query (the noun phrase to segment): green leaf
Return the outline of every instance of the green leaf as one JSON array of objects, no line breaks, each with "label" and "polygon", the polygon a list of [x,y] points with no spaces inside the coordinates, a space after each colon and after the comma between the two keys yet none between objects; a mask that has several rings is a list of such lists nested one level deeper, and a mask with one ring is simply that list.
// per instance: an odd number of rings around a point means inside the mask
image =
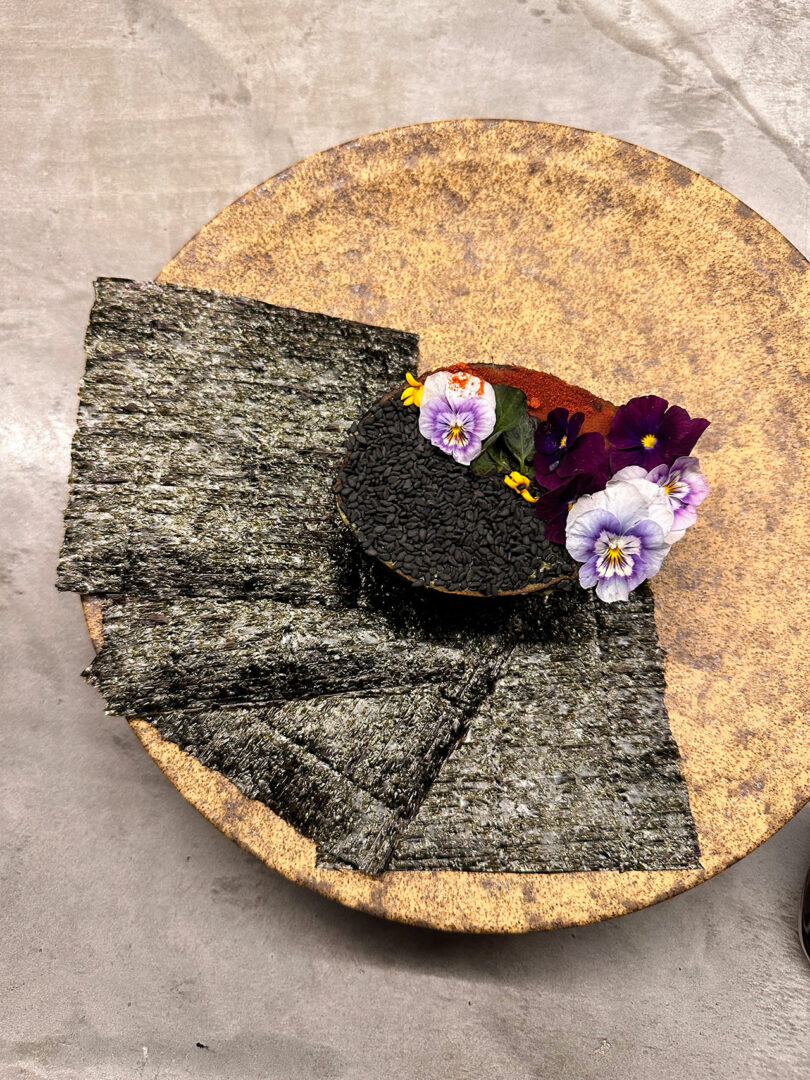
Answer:
[{"label": "green leaf", "polygon": [[471,468],[474,474],[481,476],[490,474],[497,471],[497,464],[490,448],[481,452],[471,463]]},{"label": "green leaf", "polygon": [[518,461],[520,472],[525,473],[528,460],[533,456],[535,447],[535,421],[525,412],[518,422],[511,428],[504,433],[504,441],[506,446]]},{"label": "green leaf", "polygon": [[527,412],[527,402],[525,393],[517,388],[501,384],[494,386],[496,401],[496,421],[493,433],[506,431],[515,426]]},{"label": "green leaf", "polygon": [[482,452],[488,449],[496,440],[501,433],[515,426],[527,412],[526,396],[524,392],[516,388],[504,384],[494,385],[496,401],[496,416],[495,425],[491,434],[483,441]]},{"label": "green leaf", "polygon": [[476,475],[488,475],[498,472],[507,473],[512,471],[513,463],[505,448],[499,443],[495,443],[484,450],[472,461],[471,468]]}]

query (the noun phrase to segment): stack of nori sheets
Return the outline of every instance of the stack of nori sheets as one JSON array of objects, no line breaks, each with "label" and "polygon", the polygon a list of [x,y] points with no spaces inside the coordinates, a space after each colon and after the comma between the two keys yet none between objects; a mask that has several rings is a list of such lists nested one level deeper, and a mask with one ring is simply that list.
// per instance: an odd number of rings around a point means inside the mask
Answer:
[{"label": "stack of nori sheets", "polygon": [[350,865],[374,874],[386,867],[531,871],[656,868],[694,865],[697,855],[694,827],[663,702],[663,674],[648,591],[617,612],[582,591],[502,601],[451,597],[412,588],[365,559],[336,515],[332,487],[349,427],[369,405],[417,365],[416,339],[411,335],[186,288],[105,279],[99,281],[90,323],[59,587],[103,596],[104,645],[89,671],[113,713],[142,716],[160,732],[317,841],[323,865]]}]

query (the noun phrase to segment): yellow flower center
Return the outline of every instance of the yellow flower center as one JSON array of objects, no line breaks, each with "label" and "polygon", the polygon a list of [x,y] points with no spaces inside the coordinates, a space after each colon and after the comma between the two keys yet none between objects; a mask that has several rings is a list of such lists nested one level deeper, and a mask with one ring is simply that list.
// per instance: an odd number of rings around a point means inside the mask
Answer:
[{"label": "yellow flower center", "polygon": [[567,443],[567,435],[563,435],[560,442],[560,447],[561,449],[566,447]]},{"label": "yellow flower center", "polygon": [[676,490],[677,484],[675,481],[671,481],[664,485],[664,490],[667,495],[670,495]]},{"label": "yellow flower center", "polygon": [[621,564],[624,560],[623,554],[621,548],[618,546],[610,545],[605,555],[605,557],[609,565]]},{"label": "yellow flower center", "polygon": [[451,443],[456,442],[467,442],[462,424],[456,423],[451,426],[449,430],[449,440]]},{"label": "yellow flower center", "polygon": [[646,448],[652,448],[656,446],[657,440],[656,436],[652,434],[647,434],[641,438],[641,442],[642,446]]}]

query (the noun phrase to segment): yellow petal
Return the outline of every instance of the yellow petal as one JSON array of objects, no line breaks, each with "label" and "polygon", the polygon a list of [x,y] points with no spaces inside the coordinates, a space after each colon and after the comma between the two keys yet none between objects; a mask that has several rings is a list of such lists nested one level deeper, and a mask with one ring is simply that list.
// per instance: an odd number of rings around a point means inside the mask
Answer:
[{"label": "yellow petal", "polygon": [[536,503],[539,499],[539,497],[536,497],[531,494],[528,489],[521,491],[522,498],[528,502],[532,503]]}]

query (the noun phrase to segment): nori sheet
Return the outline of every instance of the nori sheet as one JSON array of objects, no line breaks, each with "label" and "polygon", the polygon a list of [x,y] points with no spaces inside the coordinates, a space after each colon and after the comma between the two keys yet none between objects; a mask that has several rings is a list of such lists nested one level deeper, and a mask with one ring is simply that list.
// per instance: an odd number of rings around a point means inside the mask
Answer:
[{"label": "nori sheet", "polygon": [[73,451],[70,501],[65,515],[66,533],[58,570],[58,588],[94,594],[125,593],[161,597],[188,595],[251,596],[327,602],[339,600],[343,550],[335,550],[334,470],[345,450],[346,432],[365,407],[418,363],[417,338],[406,333],[279,307],[244,298],[149,282],[99,278],[86,338],[86,366]]},{"label": "nori sheet", "polygon": [[645,585],[625,604],[604,605],[590,592],[541,596],[521,601],[513,649],[495,684],[471,720],[469,732],[446,763],[419,810],[396,843],[390,868],[517,872],[569,872],[602,870],[651,870],[699,866],[699,850],[676,745],[670,732],[663,696],[665,687],[661,651],[657,643],[652,594]]},{"label": "nori sheet", "polygon": [[[412,589],[365,558],[335,514],[331,484],[351,421],[416,363],[416,339],[409,335],[179,287],[101,279],[90,323],[59,586],[83,592],[117,595],[104,603],[104,647],[90,671],[114,711],[145,716],[159,731],[319,842],[325,864],[383,870],[396,843],[393,867],[532,871],[659,868],[693,865],[699,856],[686,791],[663,705],[663,674],[650,593],[643,589],[630,604],[607,607],[580,591],[511,600],[477,600]],[[444,760],[471,720],[473,726],[424,798]]]},{"label": "nori sheet", "polygon": [[495,608],[470,631],[468,606],[442,619],[432,594],[413,597],[414,590],[375,579],[380,571],[357,567],[353,602],[337,608],[262,600],[249,602],[212,598],[184,598],[171,601],[108,598],[103,605],[104,645],[86,674],[105,696],[110,712],[144,717],[163,735],[220,772],[251,798],[259,798],[343,863],[373,874],[384,868],[397,835],[416,810],[471,715],[482,702],[507,654],[498,632],[503,622]]},{"label": "nori sheet", "polygon": [[[111,711],[144,716],[165,736],[226,775],[249,797],[260,799],[320,844],[320,866],[354,866],[376,874],[394,849],[389,868],[530,872],[663,869],[698,865],[697,839],[664,704],[664,678],[650,589],[638,590],[627,605],[606,605],[582,590],[501,601],[476,601],[414,590],[375,566],[359,562],[340,608],[204,599],[153,602],[137,599],[104,602],[105,644],[88,673],[107,698]],[[445,758],[469,725],[467,737]]]}]

